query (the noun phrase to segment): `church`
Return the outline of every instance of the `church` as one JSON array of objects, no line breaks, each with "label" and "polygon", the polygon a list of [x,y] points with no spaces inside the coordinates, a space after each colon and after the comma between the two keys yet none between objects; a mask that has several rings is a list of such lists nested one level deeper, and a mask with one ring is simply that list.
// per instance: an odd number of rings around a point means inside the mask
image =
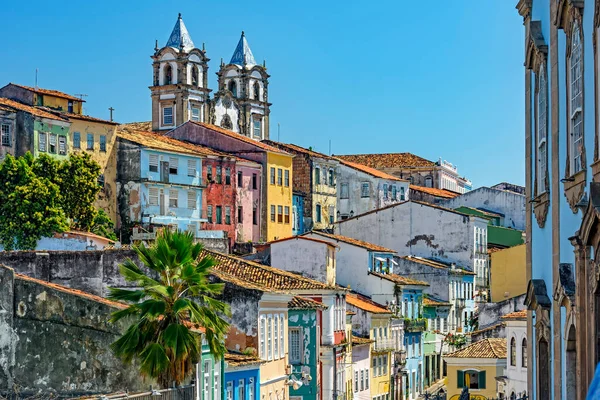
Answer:
[{"label": "church", "polygon": [[213,124],[256,140],[269,139],[269,117],[271,105],[268,101],[268,75],[266,66],[257,64],[243,32],[228,65],[222,61],[218,73],[218,89],[211,98],[211,90],[208,86],[208,59],[204,46],[201,50],[195,46],[180,14],[165,47],[159,48],[157,41],[152,57],[153,63],[153,82],[150,88],[152,100],[152,130],[158,132],[171,130],[189,120]]}]

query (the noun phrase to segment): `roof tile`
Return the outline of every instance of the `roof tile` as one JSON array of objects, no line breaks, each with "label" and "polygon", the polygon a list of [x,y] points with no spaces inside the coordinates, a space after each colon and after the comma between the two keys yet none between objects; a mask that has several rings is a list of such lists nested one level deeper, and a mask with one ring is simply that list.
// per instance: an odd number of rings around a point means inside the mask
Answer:
[{"label": "roof tile", "polygon": [[271,140],[263,140],[262,142],[270,145],[276,147],[281,148],[288,152],[292,153],[296,153],[305,154],[314,157],[326,159],[330,160],[334,160],[335,158],[322,153],[293,144],[289,143],[284,143]]},{"label": "roof tile", "polygon": [[21,111],[37,116],[41,118],[45,118],[54,120],[68,122],[67,118],[63,118],[57,115],[37,107],[30,106],[16,101],[1,97],[0,98],[0,105],[9,107],[16,111]]},{"label": "roof tile", "polygon": [[201,122],[192,121],[188,121],[188,122],[202,127],[228,136],[255,146],[264,150],[276,153],[285,154],[289,154],[282,150],[264,143],[234,132],[215,125],[205,123]]},{"label": "roof tile", "polygon": [[76,119],[83,120],[105,124],[115,125],[119,125],[119,123],[112,121],[105,120],[93,117],[86,115],[71,113],[65,112],[61,112],[62,115],[65,116],[70,119]]},{"label": "roof tile", "polygon": [[374,343],[374,340],[368,339],[370,338],[365,338],[352,335],[352,344],[353,346],[358,345],[364,345]]},{"label": "roof tile", "polygon": [[342,159],[338,159],[342,164],[370,175],[379,178],[389,180],[399,181],[404,182],[408,182],[408,181],[386,173],[362,164],[356,163]]},{"label": "roof tile", "polygon": [[322,303],[318,301],[312,299],[299,296],[295,296],[288,304],[288,309],[327,309],[328,307]]},{"label": "roof tile", "polygon": [[346,302],[351,305],[362,310],[375,314],[391,314],[391,311],[384,306],[375,302],[368,298],[359,294],[349,293],[346,296]]},{"label": "roof tile", "polygon": [[263,362],[261,359],[255,356],[254,356],[228,352],[224,354],[224,360],[228,365],[233,367],[240,366],[256,364],[259,364]]},{"label": "roof tile", "polygon": [[377,169],[382,168],[405,167],[433,167],[435,163],[418,156],[411,153],[403,152],[405,153],[391,153],[369,154],[341,155],[335,156],[341,159],[352,162],[368,166]]},{"label": "roof tile", "polygon": [[523,309],[525,310],[522,310],[510,313],[503,316],[500,318],[507,320],[523,320],[527,318],[527,310]]},{"label": "roof tile", "polygon": [[401,276],[397,274],[383,274],[371,271],[369,274],[373,275],[386,280],[402,285],[410,285],[425,286],[429,286],[429,283],[422,281],[409,278]]},{"label": "roof tile", "polygon": [[488,339],[483,339],[455,352],[449,354],[444,357],[448,358],[495,358],[502,359],[507,357],[506,338],[486,338]]},{"label": "roof tile", "polygon": [[386,248],[375,244],[352,238],[344,236],[333,234],[326,233],[319,231],[312,231],[304,233],[302,236],[307,235],[312,233],[318,235],[325,237],[341,242],[364,248],[371,251],[383,252],[396,253],[396,251],[391,249]]},{"label": "roof tile", "polygon": [[59,91],[40,88],[36,88],[18,84],[10,83],[12,85],[37,93],[48,95],[81,102],[85,102],[85,100]]},{"label": "roof tile", "polygon": [[432,188],[414,185],[409,185],[410,190],[413,190],[429,194],[438,197],[450,199],[460,196],[460,194],[449,190],[445,189]]}]

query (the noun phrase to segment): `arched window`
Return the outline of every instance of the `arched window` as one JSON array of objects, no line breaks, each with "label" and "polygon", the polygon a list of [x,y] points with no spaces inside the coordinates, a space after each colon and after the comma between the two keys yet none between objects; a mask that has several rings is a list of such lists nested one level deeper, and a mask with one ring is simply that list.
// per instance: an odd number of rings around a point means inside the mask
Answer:
[{"label": "arched window", "polygon": [[546,176],[547,172],[547,89],[546,70],[543,63],[540,67],[538,75],[537,108],[537,154],[538,158],[537,163],[537,174],[536,178],[537,182],[537,195],[546,192],[547,188]]},{"label": "arched window", "polygon": [[255,81],[253,86],[254,98],[256,100],[260,100],[260,86],[258,82],[256,81]]},{"label": "arched window", "polygon": [[237,97],[237,85],[234,79],[231,79],[228,84],[228,90],[231,92],[234,97]]},{"label": "arched window", "polygon": [[425,187],[429,187],[429,188],[433,187],[433,180],[431,176],[427,176],[425,179]]},{"label": "arched window", "polygon": [[172,68],[170,64],[168,64],[165,66],[164,77],[164,84],[166,85],[170,85],[172,82]]},{"label": "arched window", "polygon": [[516,341],[514,337],[512,337],[510,343],[510,365],[512,366],[516,366]]},{"label": "arched window", "polygon": [[521,365],[523,368],[527,368],[527,340],[525,337],[522,341]]},{"label": "arched window", "polygon": [[197,86],[198,86],[198,71],[197,67],[193,65],[192,68],[191,75],[192,81],[192,85]]},{"label": "arched window", "polygon": [[583,169],[582,161],[583,147],[583,101],[582,52],[581,33],[579,23],[576,21],[573,26],[571,38],[571,53],[569,59],[569,89],[570,135],[569,133],[570,143],[571,175],[575,174]]},{"label": "arched window", "polygon": [[232,122],[230,117],[227,114],[223,116],[220,126],[226,129],[232,129],[233,127]]}]

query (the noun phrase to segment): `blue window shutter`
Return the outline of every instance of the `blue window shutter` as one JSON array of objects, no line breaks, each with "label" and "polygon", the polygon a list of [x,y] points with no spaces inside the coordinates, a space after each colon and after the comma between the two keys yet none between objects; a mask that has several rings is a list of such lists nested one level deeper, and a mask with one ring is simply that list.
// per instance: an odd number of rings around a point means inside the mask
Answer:
[{"label": "blue window shutter", "polygon": [[479,388],[481,389],[485,389],[486,387],[486,371],[482,371],[480,372],[479,373]]},{"label": "blue window shutter", "polygon": [[457,373],[457,388],[462,389],[464,386],[464,371],[458,370]]}]

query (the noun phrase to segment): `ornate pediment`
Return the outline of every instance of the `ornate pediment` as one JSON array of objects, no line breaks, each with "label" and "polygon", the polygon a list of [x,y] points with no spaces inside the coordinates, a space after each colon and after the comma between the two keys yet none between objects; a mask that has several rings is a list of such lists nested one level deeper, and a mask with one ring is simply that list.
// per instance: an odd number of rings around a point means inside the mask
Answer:
[{"label": "ornate pediment", "polygon": [[517,8],[519,14],[525,19],[529,17],[531,14],[533,0],[519,0],[518,4],[516,6],[516,10]]},{"label": "ornate pediment", "polygon": [[576,15],[580,16],[584,6],[584,0],[558,0],[557,3],[554,18],[554,24],[560,29],[564,29],[569,26],[569,21]]},{"label": "ornate pediment", "polygon": [[545,281],[541,279],[533,279],[529,281],[526,296],[524,302],[528,309],[536,311],[540,307],[543,309],[550,309],[552,303],[548,296]]},{"label": "ornate pediment", "polygon": [[537,71],[539,64],[545,60],[548,51],[548,47],[544,39],[541,26],[541,21],[531,21],[529,25],[529,33],[528,35],[526,52],[525,63],[526,68],[535,70]]},{"label": "ornate pediment", "polygon": [[575,284],[573,272],[573,268],[572,264],[568,263],[561,263],[559,266],[559,278],[556,283],[554,290],[553,297],[556,302],[560,305],[566,305],[565,301],[569,301],[571,306],[575,306]]}]

